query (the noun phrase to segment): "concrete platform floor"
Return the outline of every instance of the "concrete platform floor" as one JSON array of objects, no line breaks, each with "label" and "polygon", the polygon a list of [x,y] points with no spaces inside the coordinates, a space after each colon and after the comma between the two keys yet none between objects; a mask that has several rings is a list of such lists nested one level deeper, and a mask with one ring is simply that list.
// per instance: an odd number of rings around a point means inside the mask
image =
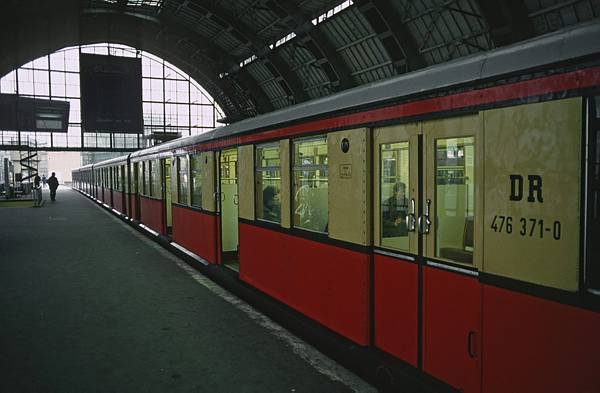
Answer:
[{"label": "concrete platform floor", "polygon": [[0,208],[0,392],[358,392],[371,392],[375,389],[282,329],[187,266],[183,262],[74,191],[61,186],[56,201],[51,203],[46,189],[44,208]]}]

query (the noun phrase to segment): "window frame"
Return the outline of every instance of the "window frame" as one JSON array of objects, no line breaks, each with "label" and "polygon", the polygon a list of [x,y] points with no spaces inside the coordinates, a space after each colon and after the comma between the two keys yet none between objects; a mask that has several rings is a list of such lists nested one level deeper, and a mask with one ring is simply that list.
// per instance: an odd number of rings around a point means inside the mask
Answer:
[{"label": "window frame", "polygon": [[[290,148],[291,152],[290,163],[290,184],[292,192],[290,193],[291,203],[291,213],[292,217],[290,225],[294,229],[306,231],[327,236],[329,235],[329,231],[325,230],[321,231],[314,229],[296,226],[294,216],[297,209],[295,196],[297,193],[295,182],[295,172],[323,170],[327,172],[327,197],[329,197],[329,162],[328,139],[327,134],[320,134],[311,136],[291,139]],[[299,144],[317,141],[322,141],[327,150],[327,164],[296,165],[296,144]],[[329,217],[327,217],[327,222],[329,221]],[[328,224],[326,224],[326,228],[328,229]]]},{"label": "window frame", "polygon": [[[196,152],[187,156],[189,157],[188,168],[190,185],[190,197],[189,206],[199,209],[203,210],[203,176],[204,174],[202,168],[202,152]],[[199,171],[200,189],[199,204],[195,204],[194,191],[194,179],[197,179],[194,175],[194,170]],[[197,158],[198,168],[194,169],[195,168],[194,163],[196,156]]]},{"label": "window frame", "polygon": [[[255,187],[254,194],[254,200],[255,218],[260,221],[275,224],[281,226],[282,218],[282,207],[280,202],[279,211],[279,221],[270,220],[263,217],[259,217],[258,212],[260,211],[259,206],[259,197],[258,193],[265,190],[261,187],[259,192],[257,173],[262,172],[266,172],[275,170],[279,172],[279,194],[282,194],[283,172],[281,167],[282,159],[282,155],[280,141],[275,142],[271,142],[254,145],[254,175],[253,173]],[[277,148],[279,164],[278,166],[260,166],[258,162],[258,156],[259,149],[264,149],[267,148]],[[261,184],[262,186],[262,179]]]}]

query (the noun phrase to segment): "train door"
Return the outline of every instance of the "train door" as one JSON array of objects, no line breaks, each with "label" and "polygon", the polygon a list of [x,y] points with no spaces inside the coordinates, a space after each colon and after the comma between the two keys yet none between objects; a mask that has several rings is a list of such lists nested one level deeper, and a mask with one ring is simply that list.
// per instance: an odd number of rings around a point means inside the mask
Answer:
[{"label": "train door", "polygon": [[238,154],[237,149],[224,150],[219,152],[219,194],[221,239],[221,260],[223,264],[239,272],[238,243],[238,205],[239,201],[238,188],[238,171],[237,166]]},{"label": "train door", "polygon": [[134,208],[134,213],[132,217],[133,218],[138,221],[140,220],[140,214],[141,194],[143,190],[143,161],[133,163],[134,179],[134,203],[133,210]]},{"label": "train door", "polygon": [[421,124],[408,124],[374,129],[374,156],[376,172],[374,178],[375,195],[374,230],[374,241],[376,248],[374,259],[374,313],[375,323],[374,340],[376,346],[417,367],[419,352],[419,311],[419,269],[420,257],[419,238],[416,225],[420,195],[419,166],[419,149],[421,142]]},{"label": "train door", "polygon": [[170,157],[163,160],[163,182],[164,188],[165,214],[165,218],[167,234],[170,235],[172,234],[172,191],[171,161]]},{"label": "train door", "polygon": [[468,393],[481,391],[481,286],[478,279],[478,273],[481,267],[482,243],[482,172],[482,154],[483,138],[480,114],[423,123],[423,198],[420,230],[422,234],[423,252],[425,263],[422,274],[422,330],[423,370],[428,373]]},{"label": "train door", "polygon": [[374,259],[374,345],[467,393],[479,392],[481,383],[481,290],[477,276],[481,263],[480,231],[475,230],[481,222],[481,166],[477,162],[481,155],[482,136],[479,115],[461,117],[374,129],[374,155],[376,171],[374,232],[376,249]]},{"label": "train door", "polygon": [[116,168],[117,171],[119,171],[119,190],[121,194],[120,196],[121,204],[121,208],[122,208],[121,212],[127,216],[130,214],[129,212],[127,200],[128,200],[128,178],[126,175],[125,165],[121,165]]}]

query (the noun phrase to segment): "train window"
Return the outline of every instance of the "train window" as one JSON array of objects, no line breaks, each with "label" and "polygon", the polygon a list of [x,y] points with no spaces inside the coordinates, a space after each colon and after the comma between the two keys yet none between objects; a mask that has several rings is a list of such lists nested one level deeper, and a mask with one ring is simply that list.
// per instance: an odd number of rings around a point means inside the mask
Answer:
[{"label": "train window", "polygon": [[126,193],[130,192],[129,191],[129,185],[127,179],[126,172],[126,168],[123,164],[120,168],[121,168],[122,187],[122,191]]},{"label": "train window", "polygon": [[587,223],[585,232],[586,236],[586,286],[600,296],[600,243],[596,239],[600,239],[600,97],[595,97],[589,100],[588,131],[588,139],[587,144],[588,148],[587,177],[587,205],[586,207],[587,215],[586,219]]},{"label": "train window", "polygon": [[435,256],[463,263],[473,264],[474,236],[475,197],[475,137],[462,137],[460,138],[445,138],[436,140],[435,147],[435,184],[436,218],[437,227],[435,242]]},{"label": "train window", "polygon": [[202,173],[201,169],[202,163],[201,159],[201,155],[202,154],[198,153],[190,156],[191,190],[191,205],[198,207],[202,207]]},{"label": "train window", "polygon": [[137,181],[138,181],[136,193],[140,194],[144,194],[144,162],[140,161],[141,162],[136,162],[134,165],[134,170],[136,171],[137,177]]},{"label": "train window", "polygon": [[162,186],[161,169],[160,160],[156,159],[151,161],[151,197],[162,199]]},{"label": "train window", "polygon": [[381,245],[384,246],[407,251],[409,248],[408,230],[406,222],[408,211],[409,160],[409,142],[399,142],[401,143],[382,144],[380,154],[381,159],[380,166],[380,223]]},{"label": "train window", "polygon": [[325,137],[320,138],[304,139],[293,141],[293,227],[320,232],[328,233],[328,168],[327,141]]},{"label": "train window", "polygon": [[177,164],[178,176],[177,180],[178,192],[177,194],[178,198],[178,203],[188,205],[189,176],[188,178],[188,156],[182,156],[177,158]]},{"label": "train window", "polygon": [[151,186],[152,180],[151,173],[153,168],[152,167],[152,163],[151,161],[147,161],[143,164],[145,164],[144,179],[144,195],[151,196]]},{"label": "train window", "polygon": [[256,167],[255,176],[256,186],[255,190],[256,214],[256,218],[277,223],[281,223],[281,203],[280,199],[281,187],[281,164],[279,143],[263,145],[256,147]]},{"label": "train window", "polygon": [[115,190],[120,191],[121,183],[120,172],[118,167],[112,167],[113,175],[113,186]]}]

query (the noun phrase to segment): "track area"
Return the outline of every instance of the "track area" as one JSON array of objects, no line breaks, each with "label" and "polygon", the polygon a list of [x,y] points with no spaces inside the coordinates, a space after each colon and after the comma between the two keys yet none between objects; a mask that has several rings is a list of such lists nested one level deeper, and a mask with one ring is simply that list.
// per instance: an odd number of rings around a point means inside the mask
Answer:
[{"label": "track area", "polygon": [[243,303],[209,282],[171,255],[75,192],[60,188],[55,203],[46,202],[42,209],[0,209],[0,387],[1,392],[369,392],[375,389],[274,324]]}]

